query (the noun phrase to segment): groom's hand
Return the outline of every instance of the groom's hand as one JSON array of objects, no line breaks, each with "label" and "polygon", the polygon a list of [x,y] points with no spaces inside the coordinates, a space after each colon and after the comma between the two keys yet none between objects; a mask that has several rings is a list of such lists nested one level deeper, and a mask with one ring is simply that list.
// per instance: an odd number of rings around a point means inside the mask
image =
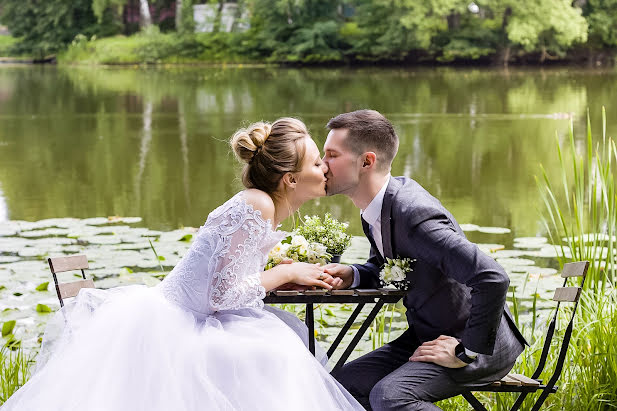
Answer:
[{"label": "groom's hand", "polygon": [[408,360],[412,361],[431,362],[447,368],[460,368],[468,365],[455,356],[455,348],[459,342],[456,338],[442,335],[434,340],[426,342],[417,348],[413,354]]},{"label": "groom's hand", "polygon": [[324,272],[329,274],[333,277],[342,280],[333,286],[334,289],[346,289],[350,287],[353,282],[354,275],[353,274],[353,269],[348,265],[332,263],[324,266]]}]

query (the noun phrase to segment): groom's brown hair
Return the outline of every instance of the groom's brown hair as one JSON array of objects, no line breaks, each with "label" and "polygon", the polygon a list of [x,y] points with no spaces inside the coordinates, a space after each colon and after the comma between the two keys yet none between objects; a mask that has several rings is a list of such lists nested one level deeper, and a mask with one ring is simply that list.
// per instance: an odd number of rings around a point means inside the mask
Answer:
[{"label": "groom's brown hair", "polygon": [[380,113],[374,110],[363,109],[351,112],[340,114],[329,121],[327,125],[328,129],[347,129],[348,133],[345,141],[348,148],[354,152],[360,154],[371,150],[377,154],[378,162],[378,167],[383,170],[389,169],[398,150],[399,143],[399,139],[395,132],[393,125]]}]

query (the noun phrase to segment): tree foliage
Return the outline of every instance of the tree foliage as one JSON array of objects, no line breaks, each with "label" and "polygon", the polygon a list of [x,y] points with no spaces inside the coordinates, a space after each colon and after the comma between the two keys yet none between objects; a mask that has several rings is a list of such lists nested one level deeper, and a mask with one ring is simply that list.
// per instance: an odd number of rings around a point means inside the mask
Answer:
[{"label": "tree foliage", "polygon": [[58,0],[0,0],[2,11],[0,19],[9,29],[13,36],[21,39],[15,47],[38,57],[42,57],[61,50],[74,39],[77,34],[82,34],[89,37],[93,35],[106,35],[113,34],[114,30],[110,29],[110,25],[104,18],[101,24],[96,18],[91,7],[91,0],[74,0],[70,1]]},{"label": "tree foliage", "polygon": [[[188,44],[192,50],[178,50],[182,56],[199,59],[199,55],[190,55],[198,50],[217,50],[209,55],[224,55],[226,50],[237,59],[294,63],[327,63],[369,61],[436,61],[445,62],[478,60],[506,63],[513,61],[545,61],[565,58],[587,46],[612,53],[617,47],[617,0],[445,0],[238,0],[236,20],[247,19],[251,29],[245,32],[220,33],[222,12],[224,0],[207,0],[218,9],[213,33],[194,35],[191,0],[83,0],[72,1],[0,0],[3,20],[15,37],[20,38],[20,47],[38,54],[44,54],[61,50],[78,34],[89,37],[132,31],[122,27],[122,8],[129,4],[144,11],[147,3],[154,10],[153,17],[156,26],[156,10],[168,8],[181,14],[172,25],[160,23],[161,32],[173,30],[183,39],[164,40],[177,45]],[[151,43],[152,52],[163,37],[157,36]],[[203,47],[195,47],[195,41],[202,43]],[[142,16],[142,22],[149,20]]]}]

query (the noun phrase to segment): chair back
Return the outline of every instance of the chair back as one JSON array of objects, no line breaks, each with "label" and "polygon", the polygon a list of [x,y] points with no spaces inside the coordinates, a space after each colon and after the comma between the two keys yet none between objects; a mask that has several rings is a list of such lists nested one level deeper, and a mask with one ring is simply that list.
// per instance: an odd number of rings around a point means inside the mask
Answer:
[{"label": "chair back", "polygon": [[[538,366],[531,378],[538,379],[544,368],[554,333],[561,303],[571,302],[575,303],[572,314],[563,339],[554,373],[547,386],[555,384],[561,373],[573,329],[574,319],[587,272],[589,267],[589,261],[579,261],[564,264],[561,276],[564,280],[562,287],[556,288],[553,298],[557,303],[554,315],[549,325],[546,336],[542,352]],[[582,276],[580,286],[568,286],[568,279],[577,279]]]},{"label": "chair back", "polygon": [[[60,305],[62,308],[64,305],[63,299],[76,296],[81,288],[94,288],[94,284],[92,279],[86,279],[84,269],[89,269],[87,257],[86,255],[77,255],[75,256],[48,258],[48,263],[53,277],[56,290]],[[71,282],[59,283],[57,276],[58,273],[76,270],[80,270],[83,279],[81,280]]]}]

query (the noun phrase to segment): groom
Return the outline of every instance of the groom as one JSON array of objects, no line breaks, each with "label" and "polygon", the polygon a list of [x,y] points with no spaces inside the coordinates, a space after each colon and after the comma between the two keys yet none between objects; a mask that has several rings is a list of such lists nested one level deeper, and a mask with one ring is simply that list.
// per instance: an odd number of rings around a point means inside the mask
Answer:
[{"label": "groom", "polygon": [[363,229],[371,245],[370,256],[366,263],[353,265],[329,264],[325,271],[343,280],[341,288],[379,288],[379,273],[385,257],[417,259],[408,275],[411,288],[403,300],[409,327],[402,336],[386,345],[347,364],[333,374],[368,410],[425,410],[438,409],[433,402],[460,394],[466,387],[485,384],[499,379],[508,373],[526,342],[516,327],[505,303],[509,279],[503,268],[468,240],[452,215],[437,200],[411,178],[390,176],[391,165],[398,149],[399,141],[391,123],[377,111],[359,110],[335,116],[327,125],[330,130],[324,146],[328,195],[345,194],[361,210]]}]

